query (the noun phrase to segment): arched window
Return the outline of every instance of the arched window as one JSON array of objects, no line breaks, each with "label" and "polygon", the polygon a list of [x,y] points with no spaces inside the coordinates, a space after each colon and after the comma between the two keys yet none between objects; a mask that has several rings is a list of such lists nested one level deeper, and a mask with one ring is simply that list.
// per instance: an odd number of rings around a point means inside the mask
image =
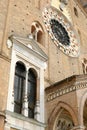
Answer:
[{"label": "arched window", "polygon": [[33,22],[31,28],[31,32],[33,36],[34,39],[39,43],[43,45],[43,41],[45,41],[43,39],[44,35],[42,27],[39,22],[35,21],[37,22]]},{"label": "arched window", "polygon": [[28,117],[33,118],[34,118],[34,112],[36,100],[36,76],[33,69],[29,69],[28,76]]},{"label": "arched window", "polygon": [[23,88],[25,84],[25,71],[26,73],[25,69],[25,65],[24,67],[23,63],[19,62],[16,63],[15,72],[14,85],[14,112],[21,113],[22,112],[22,108],[23,94]]},{"label": "arched window", "polygon": [[41,30],[39,30],[37,34],[37,42],[42,43],[43,42],[42,39],[42,35],[43,35]]},{"label": "arched window", "polygon": [[34,39],[37,40],[36,37],[36,29],[34,25],[33,24],[31,28],[31,32],[32,34]]}]

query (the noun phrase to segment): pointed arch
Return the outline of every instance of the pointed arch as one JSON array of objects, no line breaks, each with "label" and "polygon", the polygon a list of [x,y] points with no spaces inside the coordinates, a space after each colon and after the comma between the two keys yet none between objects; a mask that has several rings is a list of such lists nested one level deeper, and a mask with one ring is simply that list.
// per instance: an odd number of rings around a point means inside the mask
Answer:
[{"label": "pointed arch", "polygon": [[71,106],[66,103],[60,101],[59,103],[58,101],[58,103],[53,110],[48,120],[48,126],[49,128],[47,129],[53,129],[56,118],[60,115],[63,109],[67,110],[71,116],[73,121],[74,125],[77,125],[78,124],[78,120],[74,111],[71,107]]}]

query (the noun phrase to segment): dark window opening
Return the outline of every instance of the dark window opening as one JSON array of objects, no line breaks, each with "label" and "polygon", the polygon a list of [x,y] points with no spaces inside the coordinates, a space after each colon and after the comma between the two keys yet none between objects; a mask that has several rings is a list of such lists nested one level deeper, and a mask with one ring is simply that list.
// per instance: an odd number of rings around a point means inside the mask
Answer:
[{"label": "dark window opening", "polygon": [[42,32],[40,30],[37,34],[37,42],[42,43]]},{"label": "dark window opening", "polygon": [[31,32],[32,34],[34,39],[36,40],[36,28],[33,26],[32,25]]},{"label": "dark window opening", "polygon": [[64,27],[63,27],[61,23],[58,22],[60,21],[53,19],[51,19],[50,22],[51,28],[54,35],[57,40],[62,44],[66,46],[69,46],[70,44],[70,39],[68,33]]},{"label": "dark window opening", "polygon": [[78,12],[76,8],[74,6],[74,13],[78,18]]},{"label": "dark window opening", "polygon": [[32,69],[30,69],[28,75],[28,117],[33,118],[34,118],[34,112],[36,100],[36,77]]},{"label": "dark window opening", "polygon": [[25,84],[25,68],[23,64],[19,62],[17,62],[16,65],[15,69],[15,73],[14,86],[14,104],[15,102],[14,108],[14,112],[21,113],[22,109],[22,104],[23,92],[23,88]]}]

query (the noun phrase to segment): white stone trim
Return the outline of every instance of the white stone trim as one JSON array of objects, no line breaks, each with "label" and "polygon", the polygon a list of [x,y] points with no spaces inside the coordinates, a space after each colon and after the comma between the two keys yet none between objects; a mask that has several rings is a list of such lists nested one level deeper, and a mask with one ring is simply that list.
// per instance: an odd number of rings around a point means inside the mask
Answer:
[{"label": "white stone trim", "polygon": [[[44,69],[46,69],[46,61],[36,54],[35,56],[35,52],[32,51],[34,50],[28,50],[31,49],[27,47],[22,43],[21,45],[21,42],[13,42],[12,50],[11,65],[10,77],[9,84],[8,93],[7,106],[7,110],[8,110],[12,112],[14,112],[14,87],[13,89],[14,85],[14,80],[15,70],[15,66],[17,61],[22,61],[24,64],[27,72],[30,68],[34,68],[34,70],[35,70],[37,74],[37,78],[41,79],[40,80],[40,87],[39,85],[40,91],[39,89],[40,93],[39,100],[40,100],[39,107],[37,107],[35,111],[37,111],[35,112],[39,114],[35,115],[35,119],[43,123],[45,122],[44,115]],[[27,109],[28,107],[27,98],[26,101],[23,105],[23,107],[22,114],[27,117],[28,115]],[[26,92],[27,94],[27,90],[26,88]],[[26,87],[27,89],[27,84]],[[23,109],[26,108],[25,110]]]},{"label": "white stone trim", "polygon": [[14,128],[20,130],[18,129],[23,130],[35,130],[33,129],[38,130],[45,130],[46,124],[44,123],[39,122],[35,120],[33,120],[23,116],[16,113],[11,113],[13,112],[6,111],[6,121],[5,125],[4,130],[10,130],[10,128]]}]

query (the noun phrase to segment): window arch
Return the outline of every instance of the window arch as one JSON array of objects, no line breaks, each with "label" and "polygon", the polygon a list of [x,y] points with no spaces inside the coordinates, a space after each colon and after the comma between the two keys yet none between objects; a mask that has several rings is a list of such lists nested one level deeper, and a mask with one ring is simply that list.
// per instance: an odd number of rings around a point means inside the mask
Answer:
[{"label": "window arch", "polygon": [[23,108],[25,93],[25,92],[27,88],[27,93],[28,109],[28,117],[30,118],[34,118],[34,113],[36,102],[36,97],[37,87],[36,89],[37,85],[37,75],[36,71],[32,68],[31,67],[28,71],[28,73],[26,73],[26,69],[24,64],[22,62],[18,61],[16,64],[15,69],[14,85],[14,112],[21,114],[23,114],[22,111],[23,113]]},{"label": "window arch", "polygon": [[43,45],[43,41],[44,33],[43,29],[39,22],[35,21],[34,23],[33,21],[31,28],[31,32],[33,36],[34,39],[39,43]]},{"label": "window arch", "polygon": [[23,96],[23,88],[25,84],[25,72],[26,72],[24,64],[21,62],[17,62],[15,68],[15,72],[14,85],[14,112],[21,113],[22,112],[22,108]]},{"label": "window arch", "polygon": [[34,112],[36,101],[36,76],[35,72],[31,67],[28,72],[28,117],[33,118],[34,118]]},{"label": "window arch", "polygon": [[42,43],[42,36],[43,34],[41,30],[37,33],[37,42]]},{"label": "window arch", "polygon": [[34,39],[36,40],[36,29],[34,25],[33,24],[31,28],[31,32],[32,34]]}]

